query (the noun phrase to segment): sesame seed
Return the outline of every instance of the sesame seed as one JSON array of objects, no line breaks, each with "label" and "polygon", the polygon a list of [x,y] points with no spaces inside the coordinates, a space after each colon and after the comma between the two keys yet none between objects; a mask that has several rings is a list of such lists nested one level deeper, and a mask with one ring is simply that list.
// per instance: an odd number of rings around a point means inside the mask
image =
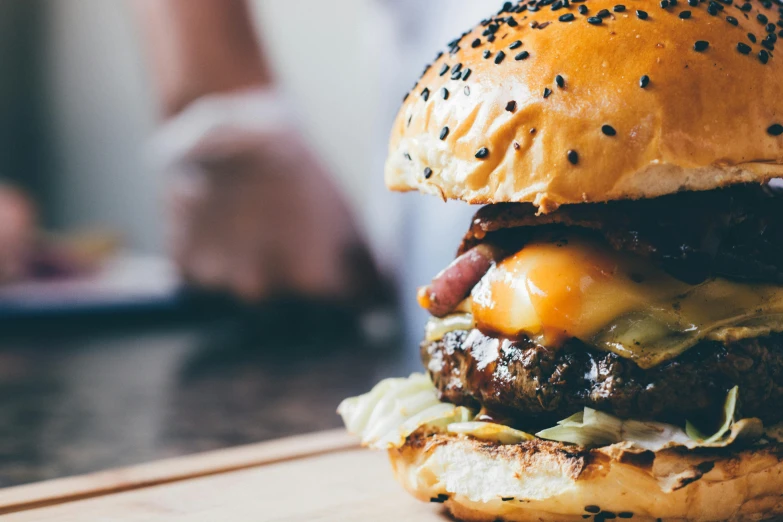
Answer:
[{"label": "sesame seed", "polygon": [[512,113],[516,111],[517,107],[517,102],[515,101],[511,101],[509,102],[508,102],[505,108],[505,110]]},{"label": "sesame seed", "polygon": [[513,148],[518,151],[521,147],[519,143],[516,141],[514,141],[513,144]]},{"label": "sesame seed", "polygon": [[427,88],[425,88],[421,93],[421,95],[425,102],[428,101],[430,93],[429,89]]},{"label": "sesame seed", "polygon": [[774,51],[775,43],[775,42],[771,40],[766,39],[761,42],[761,45],[770,51]]},{"label": "sesame seed", "polygon": [[584,511],[588,513],[597,514],[601,512],[601,508],[598,506],[593,505],[589,505],[584,508]]},{"label": "sesame seed", "polygon": [[478,159],[483,159],[487,158],[489,154],[489,150],[488,149],[484,147],[479,150],[474,156]]},{"label": "sesame seed", "polygon": [[767,24],[768,20],[767,16],[761,13],[760,12],[757,16],[757,20],[762,24]]},{"label": "sesame seed", "polygon": [[688,0],[688,4],[692,7],[697,7],[699,3],[699,0]]},{"label": "sesame seed", "polygon": [[543,98],[545,99],[549,97],[552,93],[551,89],[547,88],[545,88],[543,92]]},{"label": "sesame seed", "polygon": [[775,42],[776,42],[778,38],[776,34],[772,33],[770,35],[769,33],[765,39],[766,40],[768,40],[774,43]]},{"label": "sesame seed", "polygon": [[705,41],[696,41],[694,45],[693,49],[698,52],[704,52],[709,46],[709,42]]},{"label": "sesame seed", "polygon": [[641,88],[645,88],[649,85],[650,81],[650,79],[648,75],[644,75],[639,79],[639,84]]},{"label": "sesame seed", "polygon": [[707,11],[711,16],[717,16],[719,10],[716,6],[716,5],[712,3],[708,6]]},{"label": "sesame seed", "polygon": [[410,154],[408,153],[404,153],[405,160],[406,158],[408,161],[412,161],[412,158]]},{"label": "sesame seed", "polygon": [[771,23],[770,23],[765,26],[765,28],[766,32],[770,33],[774,33],[776,31],[776,27],[775,24]]},{"label": "sesame seed", "polygon": [[636,10],[636,14],[639,19],[644,20],[648,19],[648,15],[649,16],[647,12],[642,10]]},{"label": "sesame seed", "polygon": [[444,100],[448,100],[450,92],[444,87],[441,91],[442,96]]},{"label": "sesame seed", "polygon": [[471,76],[472,72],[472,70],[468,68],[463,73],[463,81],[467,81],[470,76]]},{"label": "sesame seed", "polygon": [[668,0],[661,0],[660,3],[660,7],[665,9],[669,7],[669,5],[670,5]]},{"label": "sesame seed", "polygon": [[482,55],[484,59],[486,59],[490,58],[492,54],[491,51],[487,50],[485,50]]},{"label": "sesame seed", "polygon": [[574,21],[575,17],[573,13],[569,13],[562,15],[557,19],[561,22],[569,22]]},{"label": "sesame seed", "polygon": [[556,83],[559,88],[564,88],[565,84],[565,80],[564,79],[561,75],[557,75],[555,78]]},{"label": "sesame seed", "polygon": [[424,170],[424,178],[426,179],[430,179],[433,173],[432,169],[430,167],[426,167]]},{"label": "sesame seed", "polygon": [[443,128],[440,133],[440,139],[441,141],[445,140],[448,136],[450,131],[448,126],[447,126]]},{"label": "sesame seed", "polygon": [[499,51],[495,58],[494,63],[497,64],[501,64],[505,58],[506,55],[505,54],[503,50]]},{"label": "sesame seed", "polygon": [[750,53],[751,51],[751,47],[744,43],[741,42],[737,44],[737,51],[741,53],[746,55]]},{"label": "sesame seed", "polygon": [[607,124],[608,125],[603,125],[601,129],[603,133],[607,136],[615,136],[616,134],[616,130],[611,126]]},{"label": "sesame seed", "polygon": [[482,43],[481,39],[477,38],[471,43],[472,48],[476,48],[480,46]]},{"label": "sesame seed", "polygon": [[457,71],[452,74],[451,77],[452,80],[460,80],[462,77],[462,73],[461,71]]},{"label": "sesame seed", "polygon": [[585,15],[587,14],[589,10],[587,6],[585,5],[581,5],[578,7],[578,11],[581,15]]},{"label": "sesame seed", "polygon": [[403,98],[403,102],[407,101],[408,97],[409,99],[410,93],[406,93]]},{"label": "sesame seed", "polygon": [[509,49],[513,50],[517,49],[523,45],[523,43],[519,40],[518,40],[514,42],[509,46]]},{"label": "sesame seed", "polygon": [[783,125],[779,124],[774,124],[767,129],[768,134],[772,135],[773,136],[780,136],[783,132]]},{"label": "sesame seed", "polygon": [[465,86],[463,91],[466,96],[470,96],[471,92],[470,88],[469,86]]},{"label": "sesame seed", "polygon": [[601,25],[602,23],[602,19],[598,17],[589,17],[587,20],[587,22],[593,25]]},{"label": "sesame seed", "polygon": [[449,70],[450,69],[449,65],[444,63],[441,69],[439,74],[440,76],[444,76]]},{"label": "sesame seed", "polygon": [[621,4],[620,4],[613,6],[613,11],[618,13],[623,12],[626,10],[626,6]]},{"label": "sesame seed", "polygon": [[752,10],[752,5],[749,3],[745,3],[739,8],[744,12],[748,12]]},{"label": "sesame seed", "polygon": [[726,19],[726,21],[732,25],[737,26],[738,24],[738,20],[735,18],[731,16],[727,16]]},{"label": "sesame seed", "polygon": [[677,5],[677,1],[679,0],[669,0],[669,6],[672,7],[676,7]]},{"label": "sesame seed", "polygon": [[622,519],[630,519],[634,517],[634,513],[630,512],[620,512],[619,514],[618,512],[618,517]]},{"label": "sesame seed", "polygon": [[530,55],[528,51],[522,51],[522,52],[516,55],[515,58],[516,61],[519,61],[527,59]]},{"label": "sesame seed", "polygon": [[755,35],[751,33],[748,33],[747,36],[749,40],[753,43],[757,43],[757,39]]},{"label": "sesame seed", "polygon": [[611,14],[608,9],[603,9],[598,12],[597,15],[600,18],[606,18],[610,16],[611,16]]},{"label": "sesame seed", "polygon": [[531,128],[529,132],[531,135],[536,133],[537,132],[536,128]]},{"label": "sesame seed", "polygon": [[496,39],[496,35],[494,34],[492,34],[488,36],[487,39],[488,42],[493,43]]},{"label": "sesame seed", "polygon": [[691,11],[687,11],[687,10],[679,13],[679,18],[685,20],[685,19],[689,19],[691,16]]},{"label": "sesame seed", "polygon": [[572,164],[574,165],[578,164],[579,160],[579,156],[577,152],[574,150],[569,150],[567,154],[568,161]]},{"label": "sesame seed", "polygon": [[767,64],[769,59],[769,55],[767,51],[763,49],[759,51],[758,57],[759,61],[763,64]]}]

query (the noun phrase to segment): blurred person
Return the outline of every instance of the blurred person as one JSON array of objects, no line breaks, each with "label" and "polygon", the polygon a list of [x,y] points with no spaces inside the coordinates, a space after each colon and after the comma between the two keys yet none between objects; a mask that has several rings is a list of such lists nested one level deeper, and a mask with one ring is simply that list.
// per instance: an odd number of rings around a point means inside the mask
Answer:
[{"label": "blurred person", "polygon": [[144,34],[164,122],[153,141],[156,155],[172,178],[169,202],[171,252],[186,279],[203,287],[229,290],[251,301],[292,294],[323,299],[354,301],[372,297],[380,290],[379,278],[344,198],[317,157],[306,144],[297,125],[295,112],[279,89],[251,21],[245,0],[134,0]]}]

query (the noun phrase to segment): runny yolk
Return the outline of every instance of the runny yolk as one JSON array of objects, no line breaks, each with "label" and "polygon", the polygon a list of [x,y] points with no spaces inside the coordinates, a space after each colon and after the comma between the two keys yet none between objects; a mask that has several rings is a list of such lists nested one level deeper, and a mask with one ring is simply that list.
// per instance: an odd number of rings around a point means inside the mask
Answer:
[{"label": "runny yolk", "polygon": [[547,238],[527,244],[522,250],[493,267],[472,292],[473,311],[478,328],[484,331],[513,338],[523,335],[538,338],[548,346],[557,345],[570,337],[588,339],[612,319],[622,313],[632,309],[641,301],[668,295],[675,295],[684,289],[683,284],[649,266],[642,260],[619,254],[603,244],[585,239],[574,234],[554,240]]}]

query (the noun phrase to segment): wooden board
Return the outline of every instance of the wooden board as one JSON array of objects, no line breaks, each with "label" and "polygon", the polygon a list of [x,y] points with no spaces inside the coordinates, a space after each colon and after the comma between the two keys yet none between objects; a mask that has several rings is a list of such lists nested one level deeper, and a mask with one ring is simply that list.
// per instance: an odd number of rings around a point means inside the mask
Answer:
[{"label": "wooden board", "polygon": [[298,522],[302,521],[367,522],[442,522],[446,519],[437,506],[420,503],[407,495],[393,480],[385,454],[356,448],[354,441],[341,432],[319,434],[155,463],[126,469],[8,489],[0,492],[0,507],[6,515],[1,520],[11,522],[86,521],[109,520],[119,522],[146,521],[202,522],[231,521]]}]

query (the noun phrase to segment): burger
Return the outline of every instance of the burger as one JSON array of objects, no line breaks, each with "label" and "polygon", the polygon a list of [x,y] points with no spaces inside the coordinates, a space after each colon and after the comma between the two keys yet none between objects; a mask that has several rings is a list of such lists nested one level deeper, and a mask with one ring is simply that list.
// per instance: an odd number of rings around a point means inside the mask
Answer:
[{"label": "burger", "polygon": [[370,393],[344,401],[339,409],[347,427],[369,447],[388,451],[396,479],[419,500],[444,504],[457,519],[468,521],[567,521],[625,519],[640,521],[738,521],[783,520],[783,265],[783,199],[776,194],[774,178],[783,177],[783,58],[774,52],[783,22],[781,0],[635,0],[627,6],[603,0],[533,0],[510,3],[447,45],[405,98],[392,132],[385,182],[392,190],[421,192],[480,205],[454,261],[419,292],[418,301],[431,315],[420,350],[426,373],[382,381]]}]

